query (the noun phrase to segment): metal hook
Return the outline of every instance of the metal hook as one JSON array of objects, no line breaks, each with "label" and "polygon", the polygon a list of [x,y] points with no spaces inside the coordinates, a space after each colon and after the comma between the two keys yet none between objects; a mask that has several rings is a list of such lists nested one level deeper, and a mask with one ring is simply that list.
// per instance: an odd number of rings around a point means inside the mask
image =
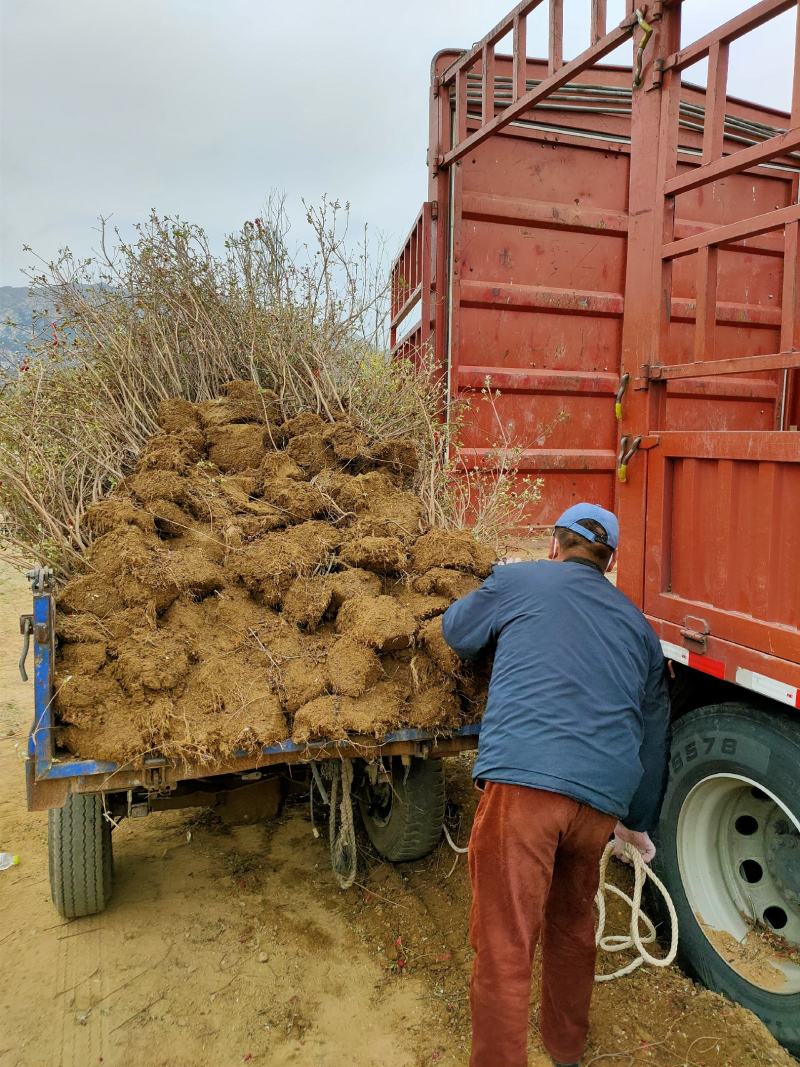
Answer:
[{"label": "metal hook", "polygon": [[630,374],[626,372],[622,375],[618,389],[615,395],[615,416],[618,421],[622,419],[622,401],[629,384],[630,378]]},{"label": "metal hook", "polygon": [[644,31],[638,45],[635,64],[635,71],[633,81],[633,88],[635,89],[640,87],[642,83],[642,75],[643,55],[647,45],[653,32],[653,26],[645,20],[643,10],[636,8],[635,13],[638,25]]},{"label": "metal hook", "polygon": [[621,483],[627,482],[627,470],[628,464],[640,447],[643,437],[639,436],[634,437],[632,441],[628,436],[623,436],[620,442],[620,446],[618,454],[618,478]]}]

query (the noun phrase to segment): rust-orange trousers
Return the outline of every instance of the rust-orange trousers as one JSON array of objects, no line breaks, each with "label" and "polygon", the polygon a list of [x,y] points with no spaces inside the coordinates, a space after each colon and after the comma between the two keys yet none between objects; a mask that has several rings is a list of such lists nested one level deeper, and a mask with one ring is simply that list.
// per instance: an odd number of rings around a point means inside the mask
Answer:
[{"label": "rust-orange trousers", "polygon": [[470,1067],[527,1067],[529,1004],[533,958],[537,943],[541,940],[542,974],[540,1029],[545,1048],[553,1059],[562,1063],[578,1062],[586,1044],[595,968],[593,900],[597,889],[600,857],[617,820],[561,794],[488,781],[483,789],[469,841],[469,864],[472,887],[470,939],[476,953],[471,980],[472,1044]]}]

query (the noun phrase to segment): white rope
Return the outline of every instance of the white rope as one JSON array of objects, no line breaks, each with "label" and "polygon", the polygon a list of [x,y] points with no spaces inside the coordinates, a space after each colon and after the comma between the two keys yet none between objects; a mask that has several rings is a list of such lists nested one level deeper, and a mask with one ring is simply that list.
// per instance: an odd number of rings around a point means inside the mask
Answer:
[{"label": "white rope", "polygon": [[102,803],[102,812],[103,816],[111,825],[114,829],[119,830],[120,826],[119,822],[115,820],[108,809],[106,795],[105,793],[101,793]]},{"label": "white rope", "polygon": [[[334,762],[333,767],[330,801],[329,828],[329,837],[332,867],[341,889],[348,889],[354,884],[357,872],[357,848],[352,806],[353,765],[351,760],[343,759],[340,764]],[[336,811],[340,780],[342,789],[340,807],[338,832],[336,826]]]},{"label": "white rope", "polygon": [[459,855],[463,855],[468,853],[468,848],[463,848],[456,845],[446,825],[443,824],[442,828],[447,842],[453,851]]},{"label": "white rope", "polygon": [[[678,945],[678,921],[673,902],[664,884],[644,861],[639,851],[629,843],[625,842],[623,848],[634,869],[634,889],[632,898],[615,886],[606,882],[606,870],[614,848],[614,842],[609,842],[604,851],[601,861],[599,886],[595,900],[598,911],[598,918],[595,935],[595,944],[603,951],[611,953],[634,949],[640,954],[628,965],[611,974],[595,975],[595,982],[606,982],[631,973],[645,963],[654,967],[667,967],[675,961]],[[641,909],[642,892],[648,876],[660,892],[666,904],[671,924],[671,938],[669,951],[664,958],[655,957],[644,947],[656,941],[656,931],[654,925]],[[630,931],[628,935],[604,935],[606,919],[605,892],[610,892],[624,900],[631,908]],[[639,926],[640,919],[644,923],[647,932],[645,936],[640,935]]]}]

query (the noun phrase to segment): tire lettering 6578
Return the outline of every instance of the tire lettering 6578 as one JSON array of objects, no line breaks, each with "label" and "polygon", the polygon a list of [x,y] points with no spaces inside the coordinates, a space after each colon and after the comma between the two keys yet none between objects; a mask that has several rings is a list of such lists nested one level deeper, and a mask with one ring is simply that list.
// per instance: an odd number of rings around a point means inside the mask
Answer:
[{"label": "tire lettering 6578", "polygon": [[701,754],[705,756],[711,755],[715,750],[719,753],[726,756],[732,756],[736,754],[737,746],[737,739],[732,737],[701,737],[687,742],[681,751],[672,753],[671,766],[673,772],[678,772],[686,765],[690,764]]}]

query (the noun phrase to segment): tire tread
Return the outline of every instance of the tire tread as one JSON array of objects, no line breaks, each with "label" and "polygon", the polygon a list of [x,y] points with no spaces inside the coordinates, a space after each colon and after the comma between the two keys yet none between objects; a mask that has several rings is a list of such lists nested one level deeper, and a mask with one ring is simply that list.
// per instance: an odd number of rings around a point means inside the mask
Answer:
[{"label": "tire tread", "polygon": [[[800,1054],[800,994],[770,994],[758,989],[728,968],[720,969],[717,953],[709,944],[707,948],[694,936],[690,925],[686,936],[681,938],[679,956],[685,970],[707,987],[741,1003],[760,1017],[776,1038],[796,1055]],[[723,728],[761,742],[782,760],[787,755],[789,766],[800,764],[800,723],[783,713],[737,701],[721,703],[698,708],[681,717],[674,725],[675,740],[685,731],[690,733],[701,720],[705,730]],[[683,909],[684,895],[676,860],[672,857],[675,827],[671,824],[682,802],[672,801],[673,779],[671,774],[663,812],[671,822],[665,825],[663,817],[659,832],[659,849],[653,865],[672,893],[680,915]],[[674,789],[679,789],[680,778],[688,771],[684,768],[677,773]],[[661,906],[654,900],[660,919],[668,921]],[[691,924],[692,916],[687,912],[685,921]],[[751,776],[758,782],[758,774],[754,771]],[[698,770],[703,762],[691,765]],[[770,763],[770,774],[776,774]]]},{"label": "tire tread", "polygon": [[51,894],[55,906],[61,915],[69,920],[102,912],[110,897],[112,876],[112,848],[110,826],[103,814],[101,797],[95,794],[70,794],[62,808],[50,810],[48,821],[48,847]]},{"label": "tire tread", "polygon": [[445,806],[445,782],[441,759],[423,759],[414,757],[406,779],[403,773],[399,774],[395,787],[398,797],[393,806],[389,823],[385,826],[376,826],[370,819],[362,804],[362,818],[371,841],[381,855],[392,862],[405,862],[419,859],[429,854],[441,838]]}]

